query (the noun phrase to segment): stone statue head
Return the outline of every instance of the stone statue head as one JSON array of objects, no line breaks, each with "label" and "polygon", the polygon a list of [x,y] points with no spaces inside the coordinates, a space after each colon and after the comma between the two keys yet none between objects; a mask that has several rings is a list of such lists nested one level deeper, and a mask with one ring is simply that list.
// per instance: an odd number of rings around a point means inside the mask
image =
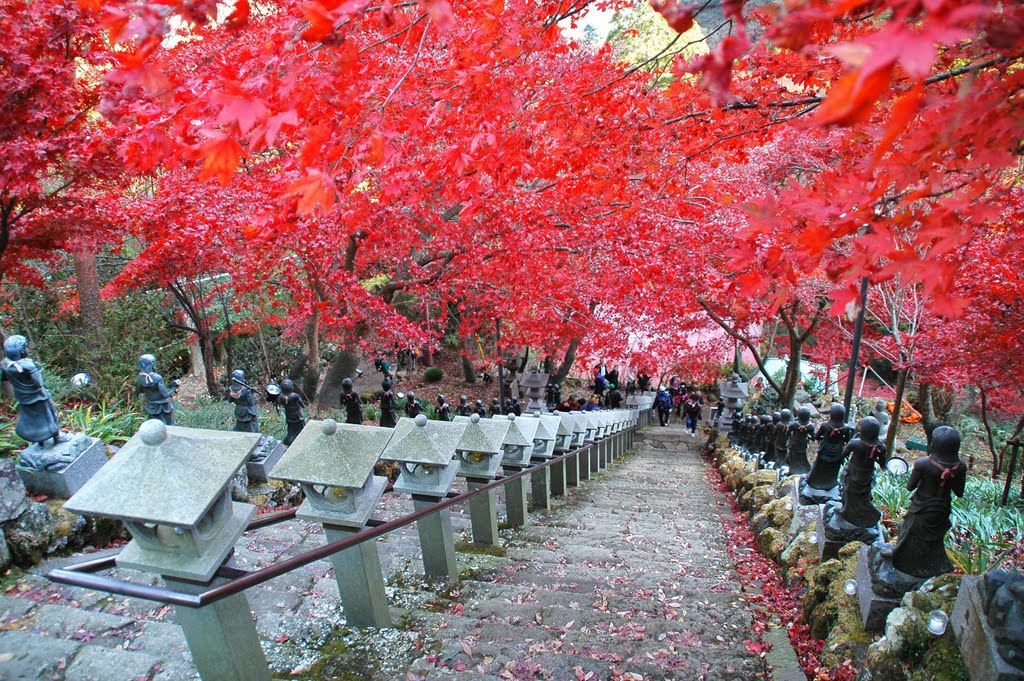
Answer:
[{"label": "stone statue head", "polygon": [[801,425],[806,425],[810,423],[811,416],[811,412],[810,408],[806,406],[802,406],[798,411],[797,417],[798,421]]},{"label": "stone statue head", "polygon": [[239,384],[243,384],[245,381],[245,375],[243,371],[237,369],[232,372],[231,377],[232,382]]},{"label": "stone statue head", "polygon": [[791,410],[787,409],[783,409],[780,414],[781,423],[786,424],[791,423],[793,416]]},{"label": "stone statue head", "polygon": [[478,408],[482,408],[483,407],[483,403],[481,399],[477,399],[476,401],[475,399],[475,404]]},{"label": "stone statue head", "polygon": [[351,392],[353,388],[353,382],[351,378],[344,378],[341,384],[342,388],[345,392]]},{"label": "stone statue head", "polygon": [[886,404],[884,400],[878,399],[875,403],[875,411],[882,412],[886,411]]},{"label": "stone statue head", "polygon": [[415,402],[416,396],[415,398],[415,394],[412,390],[407,393],[407,397],[406,399],[408,403],[410,403]]},{"label": "stone statue head", "polygon": [[830,408],[829,417],[830,424],[837,427],[845,424],[846,412],[844,406],[838,403],[833,403]]},{"label": "stone statue head", "polygon": [[758,417],[759,419],[760,425],[764,426],[772,422],[772,420],[770,416],[766,414],[762,414]]},{"label": "stone statue head", "polygon": [[295,384],[293,380],[288,378],[284,378],[280,383],[280,387],[283,394],[288,394],[294,392],[295,388]]},{"label": "stone statue head", "polygon": [[13,362],[27,357],[27,339],[21,335],[11,335],[6,338],[4,344],[4,349],[6,357]]},{"label": "stone statue head", "polygon": [[460,395],[459,401],[460,405],[466,405],[468,402],[468,396],[463,394],[464,395]]},{"label": "stone statue head", "polygon": [[390,378],[384,378],[381,383],[382,389],[386,391],[391,390],[392,386],[392,382]]},{"label": "stone statue head", "polygon": [[781,420],[781,413],[777,411],[773,413],[771,419],[773,423],[778,424]]},{"label": "stone statue head", "polygon": [[929,449],[929,455],[938,461],[945,463],[955,463],[959,461],[959,451],[961,444],[961,439],[959,434],[953,427],[943,425],[936,428],[933,432],[931,442]]},{"label": "stone statue head", "polygon": [[156,358],[154,355],[146,353],[139,357],[138,364],[141,371],[149,373],[155,370],[156,362]]},{"label": "stone statue head", "polygon": [[874,416],[868,416],[861,420],[859,424],[860,435],[860,439],[865,442],[873,444],[877,442],[879,437],[881,425],[879,421]]},{"label": "stone statue head", "polygon": [[446,402],[446,398],[443,394],[439,394],[437,397],[437,403],[439,406],[443,406]]}]

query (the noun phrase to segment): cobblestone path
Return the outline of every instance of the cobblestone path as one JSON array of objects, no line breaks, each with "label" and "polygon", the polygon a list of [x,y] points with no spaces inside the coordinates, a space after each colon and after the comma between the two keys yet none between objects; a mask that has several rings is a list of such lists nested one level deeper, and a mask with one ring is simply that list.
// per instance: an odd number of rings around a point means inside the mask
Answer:
[{"label": "cobblestone path", "polygon": [[[423,579],[415,530],[411,525],[387,536],[379,545],[396,629],[348,629],[328,562],[318,562],[246,592],[276,679],[502,678],[507,679],[749,679],[769,676],[764,660],[747,649],[752,618],[729,558],[713,491],[705,484],[696,442],[680,428],[651,426],[637,438],[635,452],[557,500],[552,510],[531,513],[529,527],[503,530],[504,555],[485,555],[466,550],[459,552],[462,581],[450,587]],[[0,679],[54,679],[60,681],[184,680],[197,678],[172,610],[157,604],[51,584],[39,575],[59,562],[53,561],[19,580],[0,597]],[[264,565],[325,542],[318,525],[296,521],[248,532],[238,544],[235,563],[246,568]],[[394,494],[386,499],[380,518],[411,512],[411,502]],[[468,509],[453,508],[455,534],[469,540]],[[123,578],[146,579],[142,574],[116,571]]]}]

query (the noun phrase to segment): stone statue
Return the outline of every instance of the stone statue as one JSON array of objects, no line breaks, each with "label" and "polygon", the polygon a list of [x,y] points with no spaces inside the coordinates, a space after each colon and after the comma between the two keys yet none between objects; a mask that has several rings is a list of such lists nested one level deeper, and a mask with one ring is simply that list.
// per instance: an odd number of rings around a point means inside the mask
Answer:
[{"label": "stone statue", "polygon": [[859,423],[859,436],[852,439],[845,448],[842,455],[844,459],[849,457],[842,476],[842,505],[838,512],[844,520],[853,525],[865,528],[874,528],[881,519],[881,513],[872,503],[871,494],[874,481],[874,470],[876,466],[884,471],[886,459],[886,447],[879,440],[880,425],[874,417],[868,416]]},{"label": "stone statue", "polygon": [[963,497],[967,475],[967,467],[959,457],[960,437],[956,430],[948,426],[939,426],[933,433],[928,456],[917,459],[914,463],[907,486],[913,493],[909,507],[899,529],[898,540],[892,552],[892,563],[895,568],[906,574],[921,578],[928,578],[949,572],[953,569],[945,551],[944,538],[951,525],[949,518],[952,508],[952,494]]},{"label": "stone statue", "polygon": [[414,418],[420,414],[422,410],[420,405],[413,391],[411,391],[406,394],[404,410],[406,416],[410,418]]},{"label": "stone statue", "polygon": [[155,371],[156,359],[153,354],[143,354],[139,360],[140,372],[137,377],[137,387],[143,393],[145,401],[144,409],[150,419],[157,419],[168,425],[174,425],[174,406],[172,398],[180,384],[180,380],[172,381],[170,389],[167,388],[162,377]]},{"label": "stone statue", "polygon": [[385,378],[381,384],[383,391],[380,398],[380,417],[379,422],[381,427],[394,428],[397,424],[396,396],[392,388],[392,382],[390,378]]},{"label": "stone statue", "polygon": [[341,406],[346,410],[346,423],[351,424],[362,424],[363,420],[363,405],[360,396],[354,392],[353,386],[353,382],[351,378],[345,378],[342,382],[342,391],[340,395],[340,400]]},{"label": "stone statue", "polygon": [[778,467],[789,464],[789,452],[791,437],[791,433],[790,429],[792,420],[792,412],[788,409],[784,409],[779,412],[780,417],[780,421],[776,424],[774,436],[774,441],[775,459]]},{"label": "stone statue", "polygon": [[258,417],[258,410],[255,404],[255,397],[251,388],[246,382],[244,372],[240,370],[234,370],[231,375],[231,380],[227,400],[235,404],[235,424],[234,431],[256,433],[260,432],[260,425]]},{"label": "stone statue", "polygon": [[451,407],[446,401],[446,397],[442,394],[437,395],[437,412],[438,420],[447,422],[452,420]]},{"label": "stone statue", "polygon": [[472,406],[468,402],[468,395],[461,395],[459,399],[459,403],[456,409],[457,415],[464,416],[471,416],[474,412]]},{"label": "stone statue", "polygon": [[490,409],[490,414],[493,418],[493,416],[502,414],[502,408],[498,397],[492,398]]},{"label": "stone statue", "polygon": [[474,413],[478,414],[481,418],[485,418],[487,415],[487,410],[481,399],[476,399],[474,407]]},{"label": "stone statue", "polygon": [[880,422],[879,438],[882,442],[886,441],[891,420],[891,416],[886,408],[886,404],[884,400],[878,399],[875,404],[875,409],[871,415]]},{"label": "stone statue", "polygon": [[[56,445],[60,440],[60,431],[56,408],[44,386],[41,367],[27,357],[27,339],[20,335],[13,335],[6,338],[4,345],[5,357],[0,363],[1,380],[11,382],[15,398],[19,406],[19,413],[15,431],[18,436],[41,447],[48,440],[52,440],[51,444]],[[46,468],[46,457],[41,454],[37,457],[42,465],[30,465],[23,457],[22,464],[34,468]]]},{"label": "stone statue", "polygon": [[741,445],[748,451],[753,451],[754,447],[754,441],[757,419],[755,415],[751,414],[747,414],[744,421],[741,438]]},{"label": "stone statue", "polygon": [[523,412],[522,411],[522,406],[520,402],[518,397],[513,396],[508,399],[508,404],[507,411],[512,414],[516,416],[521,416]]},{"label": "stone statue", "polygon": [[806,485],[819,490],[829,490],[835,488],[838,484],[838,473],[842,461],[844,449],[852,434],[852,429],[845,423],[846,413],[842,404],[833,404],[830,409],[830,416],[828,421],[821,424],[818,429],[815,438],[818,442],[817,457],[806,479]]},{"label": "stone statue", "polygon": [[306,422],[305,414],[303,410],[305,403],[301,395],[295,391],[295,385],[292,380],[286,378],[280,382],[281,393],[276,398],[277,403],[283,407],[287,428],[287,434],[283,442],[284,446],[289,446],[301,432]]},{"label": "stone statue", "polygon": [[1024,576],[1008,571],[997,570],[985,573],[983,577],[984,593],[984,607],[987,622],[993,634],[999,654],[1007,664],[1024,672]]},{"label": "stone statue", "polygon": [[776,411],[772,413],[770,419],[765,423],[764,436],[764,450],[765,454],[762,460],[766,464],[776,462],[775,441],[775,434],[778,426],[781,420],[781,413]]},{"label": "stone statue", "polygon": [[789,471],[791,475],[803,475],[809,472],[811,468],[807,455],[809,441],[814,434],[814,426],[810,423],[811,413],[809,407],[802,407],[798,410],[797,422],[790,426],[789,461]]},{"label": "stone statue", "polygon": [[771,417],[765,413],[758,416],[758,422],[755,428],[754,443],[754,450],[756,454],[765,451],[767,432],[767,428],[771,421]]}]

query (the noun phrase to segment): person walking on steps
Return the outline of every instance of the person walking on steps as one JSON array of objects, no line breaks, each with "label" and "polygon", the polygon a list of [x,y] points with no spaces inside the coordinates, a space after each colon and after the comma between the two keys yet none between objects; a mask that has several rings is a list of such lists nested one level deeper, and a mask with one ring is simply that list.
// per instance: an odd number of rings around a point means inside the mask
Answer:
[{"label": "person walking on steps", "polygon": [[665,386],[661,386],[655,398],[655,406],[658,413],[660,425],[664,427],[668,425],[670,413],[672,409],[672,400]]}]

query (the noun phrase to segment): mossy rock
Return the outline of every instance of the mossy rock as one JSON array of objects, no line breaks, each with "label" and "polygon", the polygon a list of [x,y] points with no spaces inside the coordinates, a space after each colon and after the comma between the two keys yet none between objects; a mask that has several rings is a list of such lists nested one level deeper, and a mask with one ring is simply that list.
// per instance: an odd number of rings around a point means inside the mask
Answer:
[{"label": "mossy rock", "polygon": [[905,681],[907,675],[901,662],[891,649],[887,640],[883,639],[869,646],[867,655],[858,678],[862,681]]},{"label": "mossy rock", "polygon": [[[840,553],[840,557],[821,564],[810,574],[805,574],[805,578],[809,585],[809,589],[803,600],[803,619],[809,626],[811,635],[819,639],[825,639],[840,621],[841,612],[844,612],[844,626],[853,627],[863,631],[857,597],[846,594],[844,587],[846,581],[854,578],[857,561],[857,549],[863,545],[857,541],[846,546]],[[853,546],[852,554],[848,549]]]},{"label": "mossy rock", "polygon": [[919,666],[910,673],[909,681],[969,681],[970,677],[964,665],[958,644],[950,628],[944,635],[933,640],[921,660]]},{"label": "mossy rock", "polygon": [[780,556],[790,543],[790,537],[778,529],[772,528],[768,528],[757,535],[757,544],[763,554],[773,560],[778,561]]},{"label": "mossy rock", "polygon": [[[768,517],[772,526],[784,530],[788,530],[791,524],[794,512],[792,502],[792,498],[788,497],[777,498],[766,505],[764,511]],[[790,504],[790,508],[786,509],[787,499]]]},{"label": "mossy rock", "polygon": [[802,476],[798,475],[791,475],[780,480],[777,486],[782,496],[788,494],[792,491],[794,483],[798,482]]},{"label": "mossy rock", "polygon": [[773,485],[759,485],[750,490],[746,499],[749,506],[754,512],[759,512],[767,506],[768,504],[777,499],[776,492]]},{"label": "mossy rock", "polygon": [[919,662],[927,648],[931,635],[927,628],[927,615],[923,612],[914,608],[898,607],[893,610],[887,618],[885,626],[885,637],[888,641],[890,649],[896,656],[915,665]]},{"label": "mossy rock", "polygon": [[958,594],[962,576],[951,573],[947,573],[930,579],[923,584],[919,590],[908,592],[902,600],[901,605],[905,607],[911,607],[927,613],[937,609],[944,610],[947,614],[951,613]]},{"label": "mossy rock", "polygon": [[783,568],[784,581],[788,585],[794,585],[801,581],[809,582],[813,577],[807,573],[814,573],[820,566],[819,561],[818,544],[810,541],[811,529],[797,534],[793,540],[780,554],[779,561]]},{"label": "mossy rock", "polygon": [[771,522],[767,514],[763,511],[754,515],[751,520],[750,525],[752,532],[758,537],[766,530],[771,527]]},{"label": "mossy rock", "polygon": [[775,485],[778,472],[771,470],[759,470],[748,474],[744,478],[743,485],[744,489],[750,489],[758,486],[767,485]]}]

